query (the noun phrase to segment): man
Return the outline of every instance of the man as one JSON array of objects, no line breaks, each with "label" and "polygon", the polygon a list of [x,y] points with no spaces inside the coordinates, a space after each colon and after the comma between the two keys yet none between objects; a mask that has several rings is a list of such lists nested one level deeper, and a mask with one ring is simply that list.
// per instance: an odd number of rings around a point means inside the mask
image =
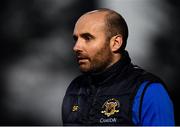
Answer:
[{"label": "man", "polygon": [[63,124],[66,125],[139,125],[174,125],[173,104],[166,90],[163,82],[158,78],[152,74],[147,72],[141,68],[132,64],[127,51],[125,49],[128,36],[128,28],[126,23],[122,16],[113,10],[107,9],[100,9],[94,11],[88,12],[80,17],[75,25],[73,36],[75,44],[73,49],[77,56],[77,60],[81,71],[83,74],[73,80],[67,90],[63,101],[62,110]]}]

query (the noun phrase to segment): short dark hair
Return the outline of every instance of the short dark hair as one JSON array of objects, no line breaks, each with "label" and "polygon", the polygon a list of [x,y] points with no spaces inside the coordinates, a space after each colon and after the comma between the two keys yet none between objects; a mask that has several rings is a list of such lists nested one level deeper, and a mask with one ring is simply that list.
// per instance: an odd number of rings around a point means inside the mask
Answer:
[{"label": "short dark hair", "polygon": [[124,18],[118,13],[112,10],[106,8],[102,8],[97,10],[100,12],[107,12],[107,14],[105,18],[105,24],[108,26],[104,29],[106,29],[107,39],[109,40],[114,36],[120,34],[122,35],[123,41],[121,48],[119,50],[120,52],[125,50],[126,44],[127,46],[128,31],[128,27],[126,22]]}]

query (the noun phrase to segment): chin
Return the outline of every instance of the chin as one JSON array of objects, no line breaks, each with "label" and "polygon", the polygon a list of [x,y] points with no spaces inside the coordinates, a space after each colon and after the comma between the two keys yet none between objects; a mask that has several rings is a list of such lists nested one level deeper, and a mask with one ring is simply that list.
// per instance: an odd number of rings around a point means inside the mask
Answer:
[{"label": "chin", "polygon": [[80,67],[82,66],[79,67],[81,72],[86,73],[91,72],[91,69],[86,67]]},{"label": "chin", "polygon": [[84,73],[87,73],[91,71],[89,69],[81,68],[80,67],[80,71]]},{"label": "chin", "polygon": [[79,67],[80,71],[83,72],[89,72],[91,70],[89,66],[86,64],[80,64]]}]

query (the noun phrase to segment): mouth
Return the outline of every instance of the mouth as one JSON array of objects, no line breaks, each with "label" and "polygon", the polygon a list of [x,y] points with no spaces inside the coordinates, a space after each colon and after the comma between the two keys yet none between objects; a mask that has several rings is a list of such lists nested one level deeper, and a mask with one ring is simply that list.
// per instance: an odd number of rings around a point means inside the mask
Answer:
[{"label": "mouth", "polygon": [[84,64],[82,63],[88,62],[88,58],[86,57],[81,56],[77,56],[77,60],[79,64]]},{"label": "mouth", "polygon": [[78,58],[78,63],[81,64],[87,62],[89,60],[86,58]]}]

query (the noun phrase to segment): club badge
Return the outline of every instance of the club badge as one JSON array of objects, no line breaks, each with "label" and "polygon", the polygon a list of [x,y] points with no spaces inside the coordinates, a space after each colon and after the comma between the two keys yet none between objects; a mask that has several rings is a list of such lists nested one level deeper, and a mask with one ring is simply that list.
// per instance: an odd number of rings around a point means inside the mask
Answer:
[{"label": "club badge", "polygon": [[118,100],[114,98],[107,100],[103,105],[102,107],[104,110],[100,112],[108,117],[112,115],[114,115],[114,114],[119,112],[120,111],[116,109],[120,107],[120,104]]}]

